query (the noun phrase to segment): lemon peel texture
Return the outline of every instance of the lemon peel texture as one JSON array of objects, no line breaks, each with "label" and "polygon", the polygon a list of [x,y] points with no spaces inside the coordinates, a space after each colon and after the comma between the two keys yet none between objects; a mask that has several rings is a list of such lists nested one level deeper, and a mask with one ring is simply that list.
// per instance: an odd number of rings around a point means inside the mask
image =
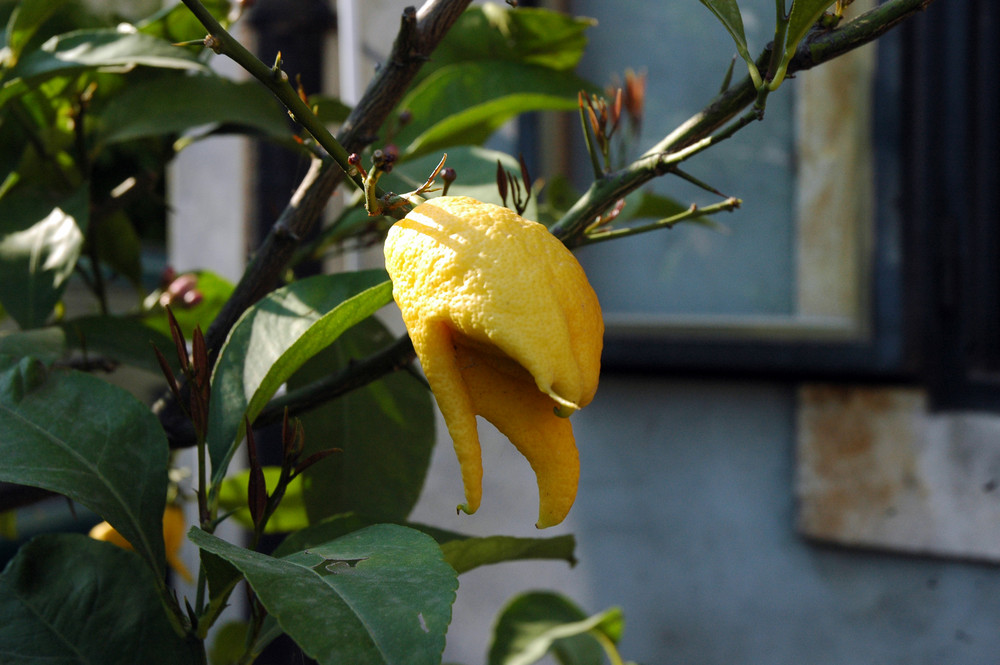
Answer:
[{"label": "lemon peel texture", "polygon": [[482,460],[476,420],[478,414],[498,428],[526,458],[536,474],[539,490],[539,528],[556,525],[565,518],[575,498],[579,475],[578,454],[568,416],[591,401],[597,389],[604,328],[599,302],[578,261],[543,225],[522,218],[509,209],[464,197],[437,197],[418,206],[390,229],[385,245],[386,266],[393,283],[393,295],[452,438],[461,469],[466,500],[459,508],[469,514],[479,509],[482,492]]}]

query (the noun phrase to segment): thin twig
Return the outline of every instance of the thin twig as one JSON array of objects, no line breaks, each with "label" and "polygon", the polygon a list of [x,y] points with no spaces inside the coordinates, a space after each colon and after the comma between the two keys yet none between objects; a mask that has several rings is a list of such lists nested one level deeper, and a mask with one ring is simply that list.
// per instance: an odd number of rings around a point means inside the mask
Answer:
[{"label": "thin twig", "polygon": [[[748,75],[738,84],[717,95],[704,109],[687,120],[633,163],[592,183],[589,190],[549,229],[569,247],[580,245],[585,229],[616,201],[654,178],[670,172],[671,166],[699,151],[728,137],[757,118],[754,108],[734,121],[749,106],[760,100],[758,91]],[[876,39],[908,17],[926,8],[933,0],[890,0],[835,29],[808,37],[800,44],[788,67],[788,74],[809,69],[829,61]],[[756,61],[759,69],[764,69],[771,57],[770,48],[765,48]]]}]

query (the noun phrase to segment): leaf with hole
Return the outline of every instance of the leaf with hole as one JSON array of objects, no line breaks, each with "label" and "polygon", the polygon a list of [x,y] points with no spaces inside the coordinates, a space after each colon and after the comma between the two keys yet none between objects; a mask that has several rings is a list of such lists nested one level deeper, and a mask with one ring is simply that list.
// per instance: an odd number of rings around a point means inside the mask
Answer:
[{"label": "leaf with hole", "polygon": [[440,661],[458,583],[456,574],[443,560],[437,544],[429,536],[401,526],[384,524],[370,527],[282,558],[274,558],[245,549],[193,528],[188,537],[198,546],[228,561],[242,572],[266,609],[307,654],[322,664],[383,665],[403,663],[414,665],[437,665]]}]

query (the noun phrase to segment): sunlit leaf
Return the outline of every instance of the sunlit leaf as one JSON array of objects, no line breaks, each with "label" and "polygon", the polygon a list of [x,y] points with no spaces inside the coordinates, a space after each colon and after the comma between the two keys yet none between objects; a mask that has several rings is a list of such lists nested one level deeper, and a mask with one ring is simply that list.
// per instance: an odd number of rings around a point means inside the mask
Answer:
[{"label": "sunlit leaf", "polygon": [[514,11],[500,3],[488,3],[468,7],[436,49],[424,75],[451,64],[479,60],[496,62],[503,61],[539,66],[554,70],[570,71],[579,63],[587,43],[586,30],[597,24],[594,19],[578,17],[546,9],[522,7]]},{"label": "sunlit leaf", "polygon": [[24,54],[16,66],[10,69],[0,90],[0,106],[14,95],[23,94],[48,77],[110,67],[124,67],[143,66],[173,69],[204,70],[206,66],[191,52],[149,35],[135,32],[122,32],[112,29],[82,30],[55,36],[44,43],[40,49]]},{"label": "sunlit leaf", "polygon": [[8,67],[14,66],[29,41],[45,21],[57,12],[62,6],[66,4],[67,0],[21,0],[15,8],[6,26],[4,60],[4,65]]},{"label": "sunlit leaf", "polygon": [[[167,3],[163,9],[146,19],[137,23],[137,27],[140,32],[174,43],[200,39],[205,38],[205,29],[192,12],[182,3]],[[224,26],[228,25],[227,17],[230,12],[231,6],[230,0],[201,0],[201,4]]]},{"label": "sunlit leaf", "polygon": [[413,120],[394,139],[400,146],[404,157],[413,157],[456,144],[479,144],[491,136],[503,123],[521,113],[543,110],[576,110],[578,91],[591,89],[590,84],[571,73],[523,63],[494,62],[464,62],[442,68],[424,80],[401,101],[399,107],[412,112]]},{"label": "sunlit leaf", "polygon": [[64,291],[82,250],[89,212],[89,198],[86,185],[69,195],[55,201],[48,193],[31,187],[17,187],[0,198],[0,302],[23,329],[43,325]]},{"label": "sunlit leaf", "polygon": [[383,270],[368,270],[359,272],[317,276],[301,280],[271,293],[247,311],[234,326],[222,348],[213,374],[208,441],[215,483],[221,480],[244,432],[244,415],[252,422],[281,385],[306,361],[331,343],[344,331],[372,314],[391,300],[391,284]]},{"label": "sunlit leaf", "polygon": [[604,649],[592,633],[599,632],[614,644],[620,640],[625,621],[620,609],[613,608],[589,617],[570,600],[555,592],[529,592],[516,597],[502,611],[494,628],[493,642],[489,652],[488,665],[528,665],[541,659],[551,650],[563,665],[604,665]]},{"label": "sunlit leaf", "polygon": [[279,559],[238,547],[194,528],[188,536],[198,546],[225,559],[242,572],[268,612],[310,657],[322,664],[381,665],[404,663],[415,665],[437,665],[440,661],[458,583],[455,572],[444,562],[437,544],[429,536],[405,527],[384,524],[370,527],[343,537]]}]

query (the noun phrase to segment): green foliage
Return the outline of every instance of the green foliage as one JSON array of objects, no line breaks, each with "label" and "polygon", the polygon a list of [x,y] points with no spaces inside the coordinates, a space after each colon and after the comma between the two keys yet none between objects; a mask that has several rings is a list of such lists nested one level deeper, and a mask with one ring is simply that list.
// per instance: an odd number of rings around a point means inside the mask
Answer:
[{"label": "green foliage", "polygon": [[788,66],[799,44],[822,16],[826,9],[834,4],[835,0],[793,0],[788,14],[784,15],[781,9],[785,5],[784,0],[779,0],[775,30],[775,37],[772,47],[777,57],[773,57],[765,78],[763,78],[748,48],[740,9],[737,0],[700,0],[719,20],[733,39],[739,54],[746,62],[755,86],[760,90],[765,86],[770,90],[776,89],[783,80]]},{"label": "green foliage", "polygon": [[0,302],[22,328],[33,328],[44,324],[64,291],[82,250],[89,214],[85,188],[78,188],[66,196],[53,197],[49,192],[24,184],[8,190],[0,198]]},{"label": "green foliage", "polygon": [[454,572],[442,559],[440,550],[432,538],[406,527],[385,524],[372,526],[286,557],[274,558],[239,547],[195,529],[189,536],[198,546],[221,557],[240,570],[257,593],[262,604],[288,634],[294,638],[306,654],[322,663],[386,664],[403,662],[432,665],[439,662],[458,582]]},{"label": "green foliage", "polygon": [[404,158],[412,158],[455,145],[481,144],[508,120],[526,112],[548,110],[576,110],[578,92],[595,90],[594,86],[578,77],[573,70],[582,55],[586,41],[585,32],[595,22],[537,9],[520,9],[515,11],[496,3],[467,10],[435,51],[432,61],[421,72],[421,78],[399,104],[398,109],[411,112],[413,120],[392,137]]},{"label": "green foliage", "polygon": [[198,645],[180,636],[163,611],[154,575],[135,554],[76,534],[56,534],[37,537],[24,545],[0,576],[0,613],[5,618],[0,624],[0,661],[27,665],[59,663],[102,663],[137,662],[160,665],[197,662]]},{"label": "green foliage", "polygon": [[48,369],[36,359],[28,358],[3,364],[0,376],[0,454],[5,462],[0,468],[0,481],[30,485],[58,492],[80,502],[110,522],[161,575],[165,569],[162,523],[167,483],[167,444],[156,417],[122,389],[85,373]]},{"label": "green foliage", "polygon": [[[273,638],[285,632],[320,663],[439,663],[460,575],[481,566],[528,559],[575,562],[574,537],[470,536],[407,520],[422,491],[435,439],[432,396],[411,370],[412,351],[372,316],[391,300],[391,285],[380,269],[296,279],[290,271],[266,282],[288,280],[266,295],[239,302],[244,313],[218,348],[206,348],[204,332],[229,299],[246,293],[211,272],[164,273],[163,284],[151,285],[142,248],[164,236],[163,182],[168,164],[186,144],[213,133],[236,132],[310,152],[314,141],[290,126],[287,112],[258,81],[237,84],[208,67],[212,52],[198,44],[212,20],[226,24],[230,1],[189,2],[207,12],[198,20],[186,4],[174,4],[130,25],[79,0],[0,0],[0,21],[7,22],[0,47],[0,379],[0,481],[52,490],[94,511],[134,545],[134,553],[69,533],[39,537],[24,545],[0,575],[0,659],[4,662],[205,663],[205,638],[241,580],[252,589],[250,618],[222,631],[212,659],[248,662]],[[449,192],[500,204],[496,170],[520,173],[516,158],[481,146],[503,124],[527,112],[577,110],[578,94],[598,91],[574,73],[594,22],[549,11],[488,3],[467,9],[408,88],[383,103],[397,110],[380,139],[400,147],[400,158],[379,185],[396,194],[419,189],[448,148],[447,166],[459,174]],[[491,665],[526,664],[551,653],[564,665],[616,662],[623,621],[617,608],[590,617],[562,595],[535,592],[515,598],[501,613],[488,659]],[[186,499],[195,494],[198,518],[188,537],[200,548],[200,574],[194,598],[180,598],[167,582],[163,513],[168,496]],[[229,475],[228,468],[251,423],[274,409],[282,386],[291,394],[324,397],[282,425],[280,460]],[[625,201],[627,168],[607,180],[616,191],[582,222],[589,225],[613,208],[617,224],[682,216],[689,206],[654,194],[632,193]],[[391,216],[369,217],[356,198],[301,256],[381,242]],[[769,87],[777,87],[796,48],[832,0],[794,0],[789,15],[776,20],[777,54],[766,73]],[[108,369],[120,363],[163,375],[157,413],[100,375],[66,368]],[[542,205],[532,196],[525,216],[554,223],[584,199],[557,173],[548,177]],[[724,24],[765,96],[735,0],[701,0]],[[175,486],[182,470],[170,468],[169,444],[197,447],[190,488]],[[313,97],[308,101],[322,123],[343,122],[351,110],[335,98]],[[212,535],[229,518],[252,533],[248,548]],[[136,301],[120,312],[111,307],[107,287],[122,278]],[[254,550],[262,533],[288,533],[272,557]],[[93,297],[70,311],[63,302],[73,279]]]},{"label": "green foliage", "polygon": [[[430,394],[423,383],[408,373],[398,371],[302,415],[301,420],[306,432],[305,455],[336,447],[339,451],[303,473],[303,499],[311,524],[330,515],[346,512],[358,512],[389,522],[401,521],[408,516],[420,495],[435,440],[435,430]],[[300,387],[347,368],[352,361],[370,355],[392,343],[392,336],[376,319],[368,318],[348,330],[295,374],[288,382],[289,389]]]},{"label": "green foliage", "polygon": [[302,280],[273,292],[245,313],[236,324],[222,348],[212,379],[212,387],[208,442],[215,482],[220,482],[245,431],[245,419],[253,421],[281,385],[308,360],[332,342],[347,329],[365,319],[391,300],[391,286],[383,270],[317,276]]},{"label": "green foliage", "polygon": [[494,639],[489,654],[488,665],[531,665],[551,651],[561,665],[599,665],[604,662],[605,652],[613,651],[623,632],[624,618],[620,609],[612,608],[590,617],[564,596],[550,592],[529,592],[516,597],[501,612],[494,630]]}]

